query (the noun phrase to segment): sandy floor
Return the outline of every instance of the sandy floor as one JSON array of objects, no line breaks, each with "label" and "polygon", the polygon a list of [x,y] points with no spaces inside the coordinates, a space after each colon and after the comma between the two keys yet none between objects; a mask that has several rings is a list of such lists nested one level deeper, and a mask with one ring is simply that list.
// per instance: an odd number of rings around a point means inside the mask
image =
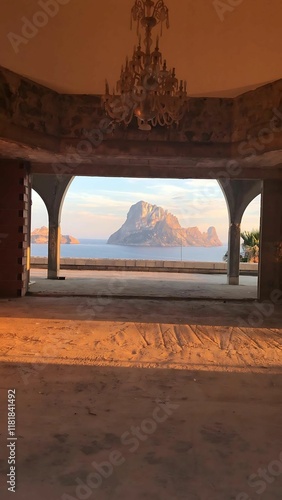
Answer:
[{"label": "sandy floor", "polygon": [[[279,306],[214,302],[135,300],[113,299],[109,302],[87,298],[37,298],[29,297],[21,300],[0,300],[1,451],[0,460],[1,481],[0,485],[1,499],[12,498],[5,483],[7,471],[7,389],[17,388],[17,490],[15,496],[18,500],[83,499],[116,500],[252,500],[258,498],[258,491],[264,490],[259,499],[281,500],[282,482],[281,376],[282,314]],[[258,478],[260,468],[267,471],[267,479]],[[255,475],[249,485],[248,477]]]}]

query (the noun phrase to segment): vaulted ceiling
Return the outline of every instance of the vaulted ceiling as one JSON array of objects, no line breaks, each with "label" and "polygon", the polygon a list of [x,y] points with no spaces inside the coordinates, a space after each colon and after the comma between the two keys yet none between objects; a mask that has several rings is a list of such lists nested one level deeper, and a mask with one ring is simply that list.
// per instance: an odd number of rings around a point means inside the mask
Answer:
[{"label": "vaulted ceiling", "polygon": [[[170,13],[171,28],[164,31],[161,41],[161,49],[170,67],[175,65],[178,78],[187,79],[190,96],[235,96],[269,82],[282,78],[282,39],[281,34],[282,4],[280,0],[166,0]],[[104,90],[105,77],[114,85],[119,76],[121,64],[125,61],[126,54],[130,56],[137,38],[135,27],[130,32],[130,11],[134,0],[57,0],[61,4],[55,17],[49,17],[46,25],[39,29],[35,36],[18,45],[18,53],[15,52],[7,35],[12,33],[22,36],[23,16],[31,21],[42,9],[42,5],[55,0],[1,0],[0,34],[1,38],[0,65],[61,92],[74,93],[101,94]]]}]

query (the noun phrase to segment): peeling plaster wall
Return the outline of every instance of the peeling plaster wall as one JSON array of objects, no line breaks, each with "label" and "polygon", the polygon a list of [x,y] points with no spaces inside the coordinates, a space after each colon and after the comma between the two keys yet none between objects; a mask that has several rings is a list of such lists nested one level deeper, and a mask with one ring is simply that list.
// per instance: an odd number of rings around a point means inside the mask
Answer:
[{"label": "peeling plaster wall", "polygon": [[[212,98],[208,99],[190,99],[189,112],[187,116],[183,121],[179,130],[159,126],[153,129],[148,133],[138,130],[136,124],[131,125],[125,130],[122,126],[116,128],[114,135],[115,139],[160,141],[187,142],[216,143],[227,143],[231,142],[232,128],[233,104],[233,99],[221,99]],[[101,105],[101,100],[99,96],[68,96],[64,95],[61,101],[61,134],[63,138],[80,137],[83,135],[83,129],[90,131],[99,127],[99,122],[105,115]]]},{"label": "peeling plaster wall", "polygon": [[[233,99],[207,98],[195,98],[190,100],[189,112],[183,121],[179,130],[173,128],[157,127],[149,132],[143,132],[137,129],[136,123],[132,124],[126,129],[117,126],[113,134],[104,134],[103,140],[155,142],[198,144],[210,146],[225,145],[244,141],[248,138],[256,138],[262,130],[270,126],[271,121],[274,117],[273,108],[280,110],[282,118],[282,79]],[[99,128],[99,124],[105,114],[102,108],[100,96],[78,95],[61,95],[29,80],[0,67],[0,132],[10,125],[41,134],[42,138],[54,137],[58,142],[62,139],[79,139],[84,137],[84,130],[90,132]],[[276,133],[273,142],[267,150],[281,149],[282,139],[282,133]],[[5,137],[9,139],[8,131]],[[34,148],[39,144],[34,142]],[[52,144],[48,149],[52,151]]]},{"label": "peeling plaster wall", "polygon": [[233,99],[204,98],[190,99],[189,112],[183,121],[183,133],[187,141],[206,143],[230,143],[232,134]]},{"label": "peeling plaster wall", "polygon": [[277,124],[282,130],[282,79],[275,82],[264,86],[244,94],[234,99],[233,129],[232,138],[232,142],[238,142],[244,140],[249,136],[253,138],[259,138],[259,133],[265,129],[270,129],[271,121],[275,115],[274,114],[273,109],[275,108],[281,112],[281,119],[277,118]]},{"label": "peeling plaster wall", "polygon": [[60,96],[55,92],[19,76],[5,69],[0,69],[0,118],[5,118],[12,124],[56,137],[59,133]]},{"label": "peeling plaster wall", "polygon": [[[83,136],[84,129],[91,131],[98,128],[100,121],[105,115],[101,105],[101,96],[73,95],[60,95],[25,78],[19,76],[1,67],[0,72],[0,117],[5,118],[11,123],[35,131],[64,138],[79,138]],[[191,99],[189,112],[181,126],[181,130],[169,129],[165,127],[157,127],[148,134],[138,130],[135,123],[126,129],[117,126],[114,135],[114,139],[162,141],[208,143],[230,143],[232,132],[233,99],[200,98],[198,99]],[[105,139],[113,137],[109,135]]]}]

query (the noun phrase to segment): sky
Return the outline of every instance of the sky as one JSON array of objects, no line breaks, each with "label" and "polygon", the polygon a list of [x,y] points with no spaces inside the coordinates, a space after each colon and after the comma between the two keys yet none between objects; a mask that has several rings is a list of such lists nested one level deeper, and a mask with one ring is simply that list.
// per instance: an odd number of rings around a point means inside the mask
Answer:
[{"label": "sky", "polygon": [[[177,217],[182,227],[192,227],[196,226],[202,231],[206,231],[211,226],[215,227],[219,237],[224,244],[228,242],[228,213],[225,199],[219,184],[214,180],[196,180],[192,179],[182,180],[105,178],[95,177],[88,178],[82,177],[76,177],[70,186],[63,205],[61,223],[62,234],[68,234],[77,238],[107,239],[113,233],[118,230],[125,221],[128,211],[132,205],[142,200],[152,204],[160,206]],[[32,223],[32,230],[44,226],[48,226],[47,211],[41,198],[33,190]],[[251,230],[259,227],[260,205],[260,195],[248,206],[243,219],[242,230]]]}]

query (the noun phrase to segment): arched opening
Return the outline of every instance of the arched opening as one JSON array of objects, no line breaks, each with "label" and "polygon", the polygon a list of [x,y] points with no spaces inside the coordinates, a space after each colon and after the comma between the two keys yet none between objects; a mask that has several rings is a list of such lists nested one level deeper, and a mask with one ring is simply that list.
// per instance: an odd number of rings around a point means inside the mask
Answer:
[{"label": "arched opening", "polygon": [[43,200],[39,194],[32,188],[32,200],[31,223],[31,258],[44,258],[48,256],[48,243],[45,238],[48,238],[48,214],[46,206]]},{"label": "arched opening", "polygon": [[246,208],[242,218],[242,231],[250,231],[254,229],[260,229],[260,221],[261,199],[261,195],[258,195],[258,196],[254,198]]},{"label": "arched opening", "polygon": [[[228,207],[221,187],[216,180],[178,179],[160,179],[84,177],[75,177],[71,185],[58,188],[63,195],[56,200],[62,209],[62,226],[64,235],[79,240],[79,244],[66,244],[61,246],[61,277],[66,276],[70,286],[70,277],[74,278],[74,289],[67,292],[84,294],[99,293],[97,282],[102,283],[103,275],[106,286],[101,293],[114,294],[113,289],[107,290],[110,277],[109,273],[115,273],[114,279],[124,280],[122,284],[115,285],[114,290],[120,290],[131,295],[128,285],[134,279],[139,286],[143,278],[150,281],[142,292],[146,296],[151,293],[152,282],[159,283],[158,293],[163,293],[162,285],[167,286],[167,282],[181,281],[179,296],[197,296],[198,290],[197,285],[206,287],[203,297],[224,298],[226,293],[232,298],[232,290],[227,291],[226,282],[227,267],[222,258],[227,251],[229,220]],[[142,199],[149,208],[150,214],[166,214],[175,231],[176,243],[158,244],[108,242],[111,235],[117,233],[127,220],[127,216],[132,207],[139,204]],[[187,245],[183,240],[183,231],[193,232],[194,240]],[[207,239],[204,243],[197,240],[198,234]],[[170,288],[169,295],[175,296],[176,291]],[[80,286],[85,278],[87,282],[84,289]],[[212,240],[207,241],[211,234]],[[214,228],[210,233],[208,228]]]},{"label": "arched opening", "polygon": [[[245,234],[246,239],[245,244],[249,238],[250,242],[250,249],[246,248],[246,244],[244,245],[244,238],[241,240],[242,244],[242,254],[244,259],[252,262],[256,263],[259,257],[259,251],[255,248],[256,242],[251,241],[253,239],[257,239],[256,233],[260,234],[260,226],[261,222],[260,218],[261,202],[261,195],[259,195],[249,204],[245,211],[243,215],[241,228],[242,230],[241,232]],[[247,237],[249,232],[250,238]],[[251,238],[253,234],[254,238]]]},{"label": "arched opening", "polygon": [[[47,251],[43,247],[40,252],[44,251],[46,261],[46,251],[47,253],[47,261],[48,279],[57,280],[60,267],[60,251],[61,243],[66,243],[63,237],[62,239],[60,226],[61,218],[61,212],[67,190],[73,180],[73,176],[62,176],[49,174],[44,176],[38,175],[34,175],[32,181],[32,186],[45,203],[48,214],[48,227],[37,228],[39,235],[32,235],[33,237],[38,236],[44,238],[38,243],[48,245]],[[43,234],[40,234],[43,231]]]},{"label": "arched opening", "polygon": [[[223,194],[216,180],[145,179],[86,177],[76,177],[66,195],[62,215],[62,225],[66,233],[80,240],[80,246],[62,248],[62,257],[68,257],[84,259],[90,258],[135,259],[178,261],[221,262],[226,251],[228,241],[228,211]],[[148,203],[148,212],[153,205],[159,207],[177,218],[174,225],[171,221],[176,238],[166,244],[164,238],[157,244],[157,238],[149,243],[141,240],[139,245],[132,242],[123,245],[121,240],[118,244],[107,244],[110,237],[119,230],[126,221],[129,209],[142,201]],[[185,241],[180,228],[177,233],[177,221],[181,228],[193,228],[195,233],[194,241],[189,245],[189,241]],[[210,227],[215,228],[216,233],[214,240],[208,238],[208,231]],[[196,228],[202,236],[202,245],[199,233],[197,240]],[[216,235],[222,244],[219,246]]]},{"label": "arched opening", "polygon": [[[62,232],[65,240],[61,246],[61,276],[93,278],[92,270],[100,279],[102,272],[117,272],[126,275],[126,280],[134,276],[127,271],[137,272],[136,279],[141,278],[141,272],[146,272],[146,278],[153,273],[155,280],[163,281],[165,273],[169,273],[168,280],[178,272],[178,279],[185,279],[187,283],[197,282],[218,286],[219,298],[226,282],[227,265],[223,261],[228,248],[228,233],[230,225],[230,195],[219,181],[209,179],[205,180],[191,179],[160,179],[85,177],[74,177],[56,188],[56,203],[59,208],[58,222],[62,216]],[[128,242],[111,240],[128,222],[128,213],[141,202],[143,211],[148,209],[148,214],[142,212],[142,220],[149,214],[151,218],[161,213],[166,215],[173,228],[175,241],[167,243],[163,241]],[[183,232],[192,232],[193,240],[188,242],[183,239]],[[211,233],[213,237],[211,242],[208,238]],[[138,236],[142,233],[138,225]],[[213,294],[211,289],[206,298]],[[199,235],[207,240],[199,240]],[[253,196],[250,191],[249,200]],[[46,197],[43,190],[42,197]],[[45,258],[47,253],[45,246]]]}]

